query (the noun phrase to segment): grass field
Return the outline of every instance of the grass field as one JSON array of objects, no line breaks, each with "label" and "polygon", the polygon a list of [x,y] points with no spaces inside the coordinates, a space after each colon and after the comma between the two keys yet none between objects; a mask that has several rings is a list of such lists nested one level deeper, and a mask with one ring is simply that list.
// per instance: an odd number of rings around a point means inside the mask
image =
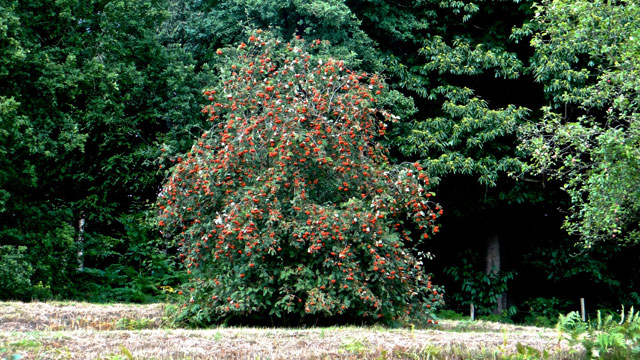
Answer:
[{"label": "grass field", "polygon": [[166,319],[172,310],[161,304],[149,305],[114,304],[104,305],[81,303],[34,303],[0,302],[0,359],[249,359],[540,359],[579,359],[582,355],[580,349],[569,349],[565,343],[561,342],[553,329],[519,326],[479,321],[441,321],[437,327],[426,329],[391,329],[380,327],[274,328],[255,328],[221,327],[197,330],[172,328]]}]

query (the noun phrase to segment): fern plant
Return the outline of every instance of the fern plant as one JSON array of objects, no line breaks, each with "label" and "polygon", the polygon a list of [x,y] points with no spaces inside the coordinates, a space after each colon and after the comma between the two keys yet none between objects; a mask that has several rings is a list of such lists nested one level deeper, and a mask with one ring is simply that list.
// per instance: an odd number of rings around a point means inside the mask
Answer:
[{"label": "fern plant", "polygon": [[[626,314],[623,305],[619,322],[614,319],[614,315],[610,314],[602,318],[600,310],[598,313],[595,338],[589,344],[585,343],[585,347],[595,358],[618,359],[623,359],[636,358],[640,357],[640,312],[635,312],[632,306]],[[589,349],[587,345],[593,346]]]},{"label": "fern plant", "polygon": [[561,340],[567,340],[570,346],[580,344],[585,348],[586,358],[591,359],[635,359],[640,358],[640,312],[636,312],[632,306],[626,314],[623,305],[619,321],[612,313],[603,317],[602,312],[598,310],[596,322],[592,324],[582,321],[578,312],[572,312],[565,316],[561,315],[556,326]]},{"label": "fern plant", "polygon": [[558,322],[556,325],[556,329],[558,332],[559,340],[567,340],[571,346],[572,346],[581,342],[581,340],[589,329],[588,324],[582,321],[580,315],[576,310],[567,314],[566,316],[561,314],[559,316]]}]

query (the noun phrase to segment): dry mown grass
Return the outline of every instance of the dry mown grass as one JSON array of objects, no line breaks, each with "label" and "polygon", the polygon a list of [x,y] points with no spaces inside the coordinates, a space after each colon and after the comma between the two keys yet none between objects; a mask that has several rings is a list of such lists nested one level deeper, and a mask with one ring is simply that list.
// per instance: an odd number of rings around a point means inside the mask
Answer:
[{"label": "dry mown grass", "polygon": [[[516,343],[541,351],[546,350],[554,354],[553,359],[566,358],[567,346],[557,341],[557,336],[552,330],[492,323],[443,321],[439,328],[424,330],[346,327],[295,329],[249,328],[221,328],[201,330],[161,329],[164,305],[101,305],[78,303],[0,303],[0,358],[10,358],[10,354],[18,353],[25,359],[258,359],[390,359],[402,358],[459,359],[471,358],[486,359],[501,358],[516,353]],[[129,327],[139,330],[118,330]]]},{"label": "dry mown grass", "polygon": [[117,330],[119,325],[126,326],[126,319],[144,319],[149,328],[157,328],[161,326],[164,310],[164,305],[160,304],[145,305],[125,304],[111,304],[107,305],[65,302],[53,302],[49,303],[35,302],[30,303],[10,302],[0,302],[0,331],[14,330],[12,331],[57,330],[75,330],[82,329],[105,330]]}]

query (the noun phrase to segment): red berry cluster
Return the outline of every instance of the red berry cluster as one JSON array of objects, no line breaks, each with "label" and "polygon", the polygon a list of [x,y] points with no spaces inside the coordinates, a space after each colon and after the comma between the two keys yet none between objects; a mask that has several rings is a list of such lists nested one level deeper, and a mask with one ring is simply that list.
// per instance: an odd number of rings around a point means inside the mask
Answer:
[{"label": "red berry cluster", "polygon": [[394,120],[392,115],[378,106],[378,99],[389,91],[379,76],[350,71],[342,61],[313,55],[327,43],[316,40],[310,44],[300,38],[284,44],[259,30],[237,48],[220,50],[220,78],[218,86],[203,92],[211,103],[203,109],[213,126],[197,140],[189,153],[178,159],[159,197],[159,222],[163,229],[179,239],[180,255],[189,275],[189,301],[214,320],[233,314],[287,314],[331,316],[346,313],[353,315],[390,320],[414,313],[429,314],[442,302],[441,290],[434,287],[423,271],[421,262],[410,250],[415,242],[403,225],[410,220],[419,231],[422,239],[439,230],[434,223],[443,210],[431,201],[427,177],[418,163],[396,166],[389,164],[386,150],[375,140],[385,134],[387,123]]}]

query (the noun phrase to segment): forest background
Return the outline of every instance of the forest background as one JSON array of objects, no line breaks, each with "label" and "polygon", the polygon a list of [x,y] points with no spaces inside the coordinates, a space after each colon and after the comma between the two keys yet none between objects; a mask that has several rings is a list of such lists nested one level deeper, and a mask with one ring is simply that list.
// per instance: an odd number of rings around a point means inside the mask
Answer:
[{"label": "forest background", "polygon": [[0,299],[75,299],[99,302],[149,302],[166,300],[169,287],[177,287],[187,276],[176,255],[176,243],[160,234],[154,204],[174,159],[190,149],[194,140],[209,126],[201,111],[207,102],[202,90],[215,83],[216,50],[245,41],[252,28],[269,29],[286,41],[294,36],[331,41],[331,55],[344,60],[350,68],[382,75],[392,90],[384,103],[399,119],[379,141],[392,149],[392,163],[419,161],[430,176],[436,198],[444,209],[437,234],[423,245],[434,257],[425,267],[446,290],[447,308],[466,313],[473,302],[478,314],[543,324],[558,313],[576,309],[579,298],[585,298],[590,310],[640,304],[640,131],[638,124],[640,9],[633,1],[602,2],[572,1],[387,1],[153,0],[125,1],[0,1]]}]

